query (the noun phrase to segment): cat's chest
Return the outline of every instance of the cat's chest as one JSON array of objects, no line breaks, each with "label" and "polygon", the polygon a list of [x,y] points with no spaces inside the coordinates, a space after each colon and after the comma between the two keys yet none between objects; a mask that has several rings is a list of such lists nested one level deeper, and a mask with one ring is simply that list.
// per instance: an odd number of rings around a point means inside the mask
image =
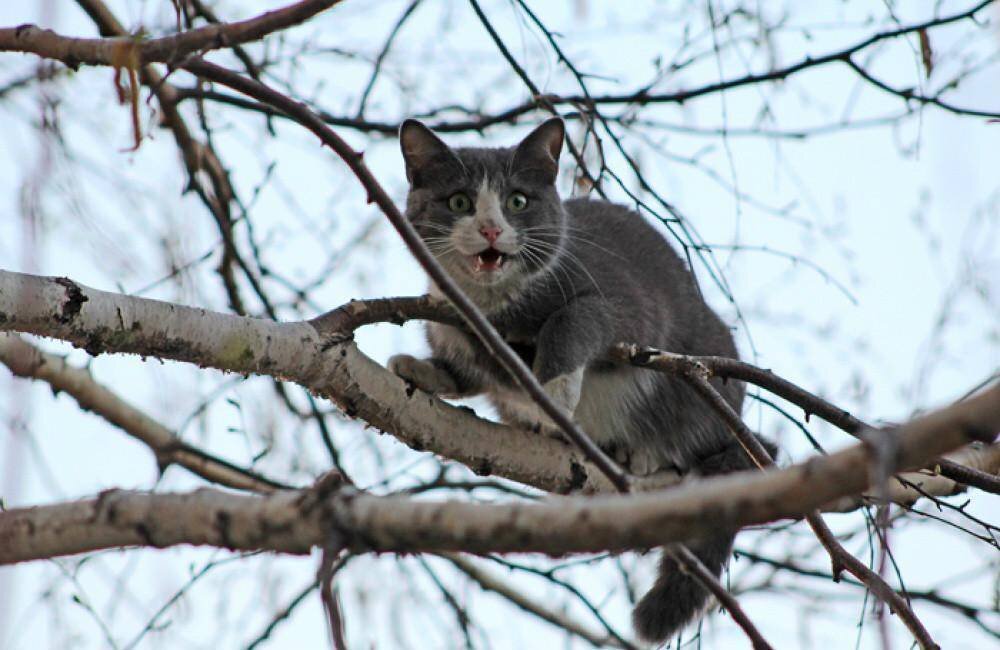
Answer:
[{"label": "cat's chest", "polygon": [[[529,368],[533,367],[538,351],[537,343],[538,343],[537,329],[533,330],[520,329],[513,331],[497,327],[498,332],[507,344],[521,359]],[[491,359],[492,356],[481,342],[471,334],[467,334],[470,347],[478,359]]]},{"label": "cat's chest", "polygon": [[[460,329],[449,325],[431,324],[429,328],[429,339],[436,354],[453,359],[467,366],[476,367],[487,373],[500,375],[496,378],[505,382],[508,378],[507,373],[500,371],[498,364],[488,350],[476,336],[464,328]],[[532,367],[537,356],[538,326],[533,328],[527,327],[508,328],[497,327],[498,332],[504,340],[529,368]]]}]

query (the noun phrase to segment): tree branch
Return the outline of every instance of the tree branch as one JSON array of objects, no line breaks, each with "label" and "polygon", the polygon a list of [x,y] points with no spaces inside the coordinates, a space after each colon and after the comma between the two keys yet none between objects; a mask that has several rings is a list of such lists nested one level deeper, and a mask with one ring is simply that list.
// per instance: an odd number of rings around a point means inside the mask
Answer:
[{"label": "tree branch", "polygon": [[[351,340],[350,331],[338,331],[306,322],[278,323],[95,290],[65,278],[48,278],[0,271],[0,331],[18,331],[62,339],[95,355],[107,352],[136,354],[186,362],[229,372],[265,375],[294,382],[337,403],[345,413],[392,434],[414,449],[430,451],[464,464],[480,474],[496,474],[550,492],[601,492],[614,488],[601,472],[573,447],[554,439],[480,419],[470,412],[418,391],[364,355]],[[636,490],[677,483],[675,472],[636,480]]]},{"label": "tree branch", "polygon": [[[891,588],[883,578],[852,555],[840,544],[819,513],[819,509],[814,509],[805,514],[805,518],[830,556],[835,577],[845,570],[853,574],[896,613],[925,650],[939,648],[911,608],[905,598]],[[686,363],[680,354],[667,359],[678,363],[662,368],[665,372],[674,372],[682,377],[719,413],[743,448],[761,470],[774,468],[773,460],[757,438],[742,421],[739,416],[708,381],[710,373],[704,365]],[[883,446],[871,445],[870,467],[878,468],[878,472],[870,472],[869,482],[882,491],[896,459],[883,452],[887,448],[897,451],[898,431],[884,431],[882,440],[889,439],[891,444]],[[1000,385],[988,392],[993,394],[992,401],[986,407],[994,417],[1000,418]],[[983,436],[972,436],[976,440],[992,442],[1000,429],[998,425],[995,430]]]},{"label": "tree branch", "polygon": [[0,334],[0,362],[6,365],[14,375],[46,382],[57,392],[65,392],[77,402],[82,410],[93,412],[144,444],[152,451],[161,474],[170,464],[176,464],[211,482],[231,488],[266,493],[279,489],[292,489],[288,486],[209,454],[180,440],[174,433],[94,379],[88,370],[71,366],[63,358],[43,352],[16,335]]},{"label": "tree branch", "polygon": [[680,566],[682,570],[690,574],[707,589],[711,592],[725,610],[729,612],[737,624],[749,638],[754,650],[772,650],[772,646],[767,642],[756,628],[737,601],[721,584],[718,580],[689,549],[681,545],[673,545],[666,547],[665,552],[671,556]]},{"label": "tree branch", "polygon": [[[206,488],[189,494],[153,494],[112,490],[88,501],[11,510],[0,514],[0,564],[123,546],[169,546],[179,544],[205,544],[240,550],[265,550],[301,554],[328,542],[333,530],[351,551],[399,551],[536,552],[555,554],[642,549],[810,513],[823,504],[868,489],[871,479],[869,468],[874,452],[862,444],[778,471],[738,473],[689,482],[665,492],[561,498],[539,503],[482,504],[457,501],[422,502],[406,496],[376,497],[341,484],[304,491],[279,491],[267,496],[246,496]],[[1000,429],[1000,387],[994,387],[966,401],[914,420],[896,430],[898,454],[889,460],[893,471],[909,469],[973,439],[992,440]]]},{"label": "tree branch", "polygon": [[61,61],[73,70],[82,65],[101,65],[137,69],[144,65],[156,62],[167,63],[181,60],[194,53],[227,47],[258,40],[271,33],[302,23],[341,1],[339,0],[301,0],[296,3],[243,21],[221,24],[213,24],[159,38],[145,39],[142,34],[107,38],[77,38],[61,35],[51,30],[27,24],[11,28],[0,28],[0,51],[23,52]]},{"label": "tree branch", "polygon": [[450,562],[459,570],[479,585],[483,590],[493,592],[508,600],[519,608],[549,623],[583,639],[595,647],[635,647],[630,643],[624,644],[608,635],[594,632],[566,614],[552,608],[547,604],[539,601],[526,594],[521,590],[505,582],[459,553],[445,553],[440,555]]},{"label": "tree branch", "polygon": [[[677,91],[654,93],[647,87],[624,93],[599,95],[579,94],[573,95],[543,94],[535,91],[532,98],[524,102],[493,113],[484,114],[479,111],[469,111],[477,117],[471,119],[439,121],[427,124],[435,131],[443,133],[473,131],[480,131],[499,124],[514,123],[520,118],[544,107],[571,106],[595,107],[602,105],[642,105],[662,103],[682,104],[690,100],[728,90],[767,82],[780,81],[818,67],[839,62],[850,64],[852,56],[878,43],[974,18],[995,0],[981,0],[966,10],[919,23],[877,33],[848,47],[818,57],[809,57],[783,67]],[[181,99],[194,97],[207,99],[270,115],[286,116],[267,105],[218,92],[196,88],[178,89]],[[323,111],[317,111],[329,125],[344,127],[364,132],[396,135],[399,127],[398,123],[367,120],[356,117],[339,116]],[[895,89],[881,84],[880,88],[888,93],[927,104],[933,104],[944,110],[960,115],[1000,117],[1000,111],[965,108],[945,102],[939,97],[923,97],[908,91]]]},{"label": "tree branch", "polygon": [[[683,355],[628,343],[621,343],[611,347],[609,358],[616,361],[682,375],[695,372],[725,379],[738,379],[761,387],[802,408],[808,418],[813,414],[859,439],[862,431],[875,429],[848,412],[766,369],[759,368],[743,361],[724,357]],[[975,468],[964,467],[954,459],[943,458],[931,463],[934,471],[955,481],[973,486],[1000,495],[1000,478]]]}]

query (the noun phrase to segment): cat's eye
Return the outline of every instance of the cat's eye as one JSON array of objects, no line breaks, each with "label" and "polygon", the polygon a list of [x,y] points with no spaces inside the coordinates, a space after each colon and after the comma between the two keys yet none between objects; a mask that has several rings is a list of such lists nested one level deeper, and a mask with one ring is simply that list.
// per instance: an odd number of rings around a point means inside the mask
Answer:
[{"label": "cat's eye", "polygon": [[508,198],[506,203],[509,210],[514,213],[523,211],[528,207],[528,199],[522,192],[513,192]]},{"label": "cat's eye", "polygon": [[463,213],[468,212],[471,208],[471,201],[467,195],[459,192],[450,196],[447,203],[449,210],[455,213]]}]

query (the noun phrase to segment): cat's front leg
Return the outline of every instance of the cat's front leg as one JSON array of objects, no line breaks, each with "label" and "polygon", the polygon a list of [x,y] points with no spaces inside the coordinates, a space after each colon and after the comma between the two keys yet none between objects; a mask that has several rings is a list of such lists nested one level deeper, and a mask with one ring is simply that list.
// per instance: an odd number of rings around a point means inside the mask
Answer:
[{"label": "cat's front leg", "polygon": [[[572,418],[580,399],[585,369],[584,365],[565,373],[557,376],[542,384],[544,391],[554,404]],[[540,422],[556,426],[547,415],[539,417]]]},{"label": "cat's front leg", "polygon": [[[533,371],[551,400],[568,415],[572,418],[580,399],[585,373],[588,365],[606,349],[613,337],[612,326],[607,316],[607,307],[602,301],[595,298],[577,299],[550,316],[539,332]],[[549,416],[537,407],[537,421],[543,429],[557,428]]]}]

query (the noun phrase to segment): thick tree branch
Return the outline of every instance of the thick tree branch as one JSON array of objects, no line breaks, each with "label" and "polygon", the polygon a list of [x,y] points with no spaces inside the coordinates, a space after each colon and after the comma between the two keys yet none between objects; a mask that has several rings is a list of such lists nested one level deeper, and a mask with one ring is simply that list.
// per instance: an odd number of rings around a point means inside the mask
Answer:
[{"label": "thick tree branch", "polygon": [[[665,492],[607,496],[558,498],[542,503],[487,504],[449,501],[423,502],[405,496],[379,497],[360,493],[348,486],[324,487],[308,491],[280,491],[268,496],[247,496],[205,489],[189,494],[157,494],[111,491],[89,501],[11,510],[0,514],[0,563],[10,563],[121,546],[167,546],[179,544],[206,544],[241,550],[265,550],[301,554],[328,542],[334,529],[344,544],[354,551],[394,551],[539,552],[554,555],[583,552],[634,550],[685,541],[726,529],[804,516],[823,504],[868,489],[873,452],[861,443],[848,449],[781,470],[740,473],[687,483]],[[995,387],[963,402],[919,418],[896,430],[898,455],[889,460],[893,471],[909,469],[972,440],[992,440],[1000,429],[1000,387]]]},{"label": "thick tree branch", "polygon": [[[392,434],[411,447],[432,452],[464,464],[483,474],[492,473],[551,492],[601,492],[611,487],[594,468],[564,443],[489,422],[413,389],[362,354],[350,340],[355,327],[385,321],[401,323],[413,317],[447,321],[456,317],[450,305],[425,297],[353,301],[308,323],[281,324],[98,291],[63,279],[42,278],[0,271],[0,330],[15,330],[64,339],[95,354],[106,352],[138,354],[194,363],[224,371],[261,374],[288,379],[340,403],[346,412]],[[18,374],[33,374],[72,394],[103,415],[102,403],[115,404],[114,400],[89,394],[91,378],[82,369],[60,378],[55,371],[65,365],[60,359],[50,363],[20,362]],[[998,453],[994,446],[953,456],[978,470],[995,471]],[[206,468],[203,454],[195,452],[170,457],[197,473],[203,467],[211,481],[228,471],[225,464]],[[636,490],[649,490],[677,483],[676,475],[666,473],[636,483]],[[161,429],[159,434],[143,433],[161,454],[174,441],[169,431]],[[921,488],[938,497],[955,491],[952,484],[936,483]],[[127,414],[107,418],[116,424],[126,423],[131,433],[137,433],[132,423],[142,420]],[[910,503],[914,490],[901,488],[892,498]],[[838,511],[860,503],[854,498],[828,505]],[[920,486],[927,477],[906,476]]]},{"label": "thick tree branch", "polygon": [[[348,414],[392,434],[414,449],[430,451],[464,464],[480,474],[495,474],[551,492],[602,492],[614,487],[575,448],[552,438],[517,430],[478,418],[467,409],[457,408],[413,388],[360,352],[350,339],[350,331],[339,331],[302,322],[282,324],[95,290],[64,278],[47,278],[0,271],[0,330],[23,332],[63,339],[95,355],[107,352],[138,354],[197,364],[228,372],[265,375],[294,382],[337,403]],[[677,474],[666,473],[636,482],[636,490],[677,483]]]},{"label": "thick tree branch", "polygon": [[[689,372],[705,373],[709,376],[740,379],[767,389],[857,437],[860,432],[871,427],[844,410],[786,380],[772,372],[738,360],[722,357],[693,357],[624,343],[613,346],[608,353],[607,360],[676,373]],[[928,468],[895,477],[889,486],[889,501],[908,505],[925,496],[948,496],[960,492],[963,485],[971,485],[991,492],[1000,493],[1000,445],[972,446],[935,460]],[[379,322],[391,322],[400,325],[410,320],[429,320],[462,327],[462,320],[446,302],[425,295],[418,297],[399,297],[350,302],[311,321],[322,331],[352,331],[359,327]],[[853,511],[863,504],[863,499],[852,497],[835,504],[829,504],[823,509],[841,512]]]},{"label": "thick tree branch", "polygon": [[[928,468],[912,472],[906,472],[893,476],[886,487],[888,494],[888,501],[899,505],[911,505],[923,497],[945,497],[961,493],[966,489],[966,485],[934,470],[941,467],[940,463],[947,462],[953,466],[961,468],[966,472],[980,474],[996,481],[1000,472],[1000,444],[972,444],[940,458],[929,464]],[[846,512],[855,510],[865,503],[880,502],[885,498],[880,493],[871,493],[855,497],[851,497],[825,506],[824,511]]]}]

